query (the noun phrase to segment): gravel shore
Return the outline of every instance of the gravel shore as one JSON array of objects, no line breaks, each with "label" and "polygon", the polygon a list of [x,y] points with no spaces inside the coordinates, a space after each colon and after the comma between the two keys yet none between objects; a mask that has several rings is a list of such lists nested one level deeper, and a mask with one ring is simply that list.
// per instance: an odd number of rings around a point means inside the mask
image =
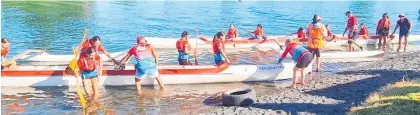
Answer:
[{"label": "gravel shore", "polygon": [[415,52],[411,53],[402,53],[392,56],[380,61],[352,63],[348,63],[346,69],[334,74],[314,73],[309,77],[307,77],[305,86],[298,86],[298,88],[294,89],[285,88],[285,86],[278,86],[272,83],[260,83],[268,85],[262,89],[261,85],[250,86],[254,89],[257,89],[257,99],[255,103],[246,107],[234,107],[216,106],[210,110],[208,114],[288,114],[297,115],[304,114],[324,114],[339,115],[346,114],[351,107],[362,104],[365,99],[372,93],[378,90],[387,84],[402,80],[414,80],[418,81],[420,77],[420,52]]}]

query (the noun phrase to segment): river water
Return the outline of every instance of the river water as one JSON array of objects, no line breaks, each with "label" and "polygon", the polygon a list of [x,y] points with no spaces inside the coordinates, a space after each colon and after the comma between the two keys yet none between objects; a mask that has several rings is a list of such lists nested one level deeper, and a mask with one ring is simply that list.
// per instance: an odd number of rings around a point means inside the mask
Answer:
[{"label": "river water", "polygon": [[[229,2],[223,1],[201,2],[176,2],[172,1],[158,2],[116,2],[106,1],[60,2],[7,2],[2,2],[1,36],[11,39],[10,57],[15,55],[27,49],[43,49],[52,54],[71,54],[71,47],[79,43],[82,35],[83,28],[90,28],[89,36],[98,35],[102,38],[103,45],[111,52],[124,50],[130,47],[136,36],[141,35],[148,37],[158,37],[172,39],[177,39],[182,31],[189,31],[192,35],[198,26],[201,35],[209,36],[222,29],[226,30],[230,23],[236,24],[241,36],[246,36],[245,29],[255,29],[256,24],[261,23],[269,36],[282,35],[294,32],[300,27],[309,23],[314,13],[320,14],[323,18],[324,23],[329,24],[334,33],[341,33],[346,22],[345,12],[350,9],[359,17],[359,21],[367,24],[371,35],[374,30],[378,20],[384,12],[388,12],[393,24],[395,24],[399,13],[403,12],[414,24],[412,34],[419,34],[418,2],[365,1],[315,2],[308,3],[299,1],[295,2]],[[159,91],[157,87],[145,86],[142,96],[135,96],[135,86],[101,87],[101,98],[98,104],[90,104],[87,111],[94,114],[196,114],[208,111],[213,106],[203,102],[206,97],[221,90],[242,87],[251,87],[257,90],[271,90],[277,87],[283,87],[291,83],[287,81],[252,83],[229,83],[207,84],[173,85],[168,85],[166,91]],[[7,87],[1,86],[2,114],[82,114],[74,87]],[[280,53],[273,51],[259,51],[247,49],[230,49],[227,55],[237,64],[262,64],[275,63]],[[333,74],[338,71],[342,71],[356,64],[352,62],[344,63],[350,59],[339,59],[337,60],[324,60],[323,66],[325,74]],[[158,49],[161,64],[177,65],[176,57],[177,51],[169,49]],[[199,64],[213,64],[211,49],[202,49],[200,51]],[[354,59],[350,61],[370,61],[379,59],[384,56],[376,56],[370,58]],[[330,52],[346,50],[345,46],[329,49]],[[418,50],[418,43],[412,43],[409,48]],[[375,46],[369,46],[368,50],[375,50]]]}]

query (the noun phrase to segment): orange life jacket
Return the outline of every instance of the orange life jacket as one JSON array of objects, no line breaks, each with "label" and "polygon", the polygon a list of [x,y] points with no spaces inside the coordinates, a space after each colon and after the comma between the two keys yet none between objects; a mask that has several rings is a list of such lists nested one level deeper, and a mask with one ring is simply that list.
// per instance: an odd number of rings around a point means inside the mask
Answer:
[{"label": "orange life jacket", "polygon": [[308,43],[307,43],[309,48],[316,49],[324,48],[323,47],[324,43],[323,40],[325,28],[326,27],[322,24],[320,24],[319,27],[314,27],[314,25],[313,24],[309,24],[308,27],[309,36],[310,38],[308,39]]}]

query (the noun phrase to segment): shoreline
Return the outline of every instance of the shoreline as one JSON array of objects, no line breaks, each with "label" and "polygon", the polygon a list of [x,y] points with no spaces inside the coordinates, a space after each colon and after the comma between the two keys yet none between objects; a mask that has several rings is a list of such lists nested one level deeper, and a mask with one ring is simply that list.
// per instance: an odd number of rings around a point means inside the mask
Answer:
[{"label": "shoreline", "polygon": [[420,60],[415,60],[420,58],[420,52],[416,52],[402,53],[388,57],[382,61],[364,62],[348,65],[349,69],[333,74],[314,73],[309,77],[307,77],[305,86],[299,86],[295,89],[291,89],[283,87],[276,87],[268,88],[265,90],[257,90],[257,98],[255,103],[246,107],[235,107],[215,106],[208,114],[280,114],[333,114],[337,115],[347,114],[347,113],[351,107],[361,105],[373,93],[378,91],[389,84],[392,84],[403,79],[410,81],[420,81]]}]

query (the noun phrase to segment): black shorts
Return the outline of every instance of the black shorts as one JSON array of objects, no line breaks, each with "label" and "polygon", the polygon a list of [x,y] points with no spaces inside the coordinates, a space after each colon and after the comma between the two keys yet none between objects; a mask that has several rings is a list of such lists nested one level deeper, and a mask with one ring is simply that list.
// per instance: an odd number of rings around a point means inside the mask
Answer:
[{"label": "black shorts", "polygon": [[309,50],[313,55],[314,58],[316,54],[316,57],[320,57],[320,50],[319,49],[315,49],[309,48]]},{"label": "black shorts", "polygon": [[400,32],[399,37],[400,38],[405,37],[409,37],[410,32]]},{"label": "black shorts", "polygon": [[358,37],[358,35],[357,31],[354,31],[353,34],[354,35],[347,39],[350,41],[347,42],[350,44],[353,42],[351,41],[350,40],[351,39],[354,41],[356,41]]},{"label": "black shorts", "polygon": [[192,64],[189,59],[178,59],[179,65],[192,65]]},{"label": "black shorts", "polygon": [[313,58],[312,54],[310,53],[305,54],[303,57],[302,57],[300,61],[298,61],[295,67],[300,68],[304,68],[308,67],[311,62]]}]

